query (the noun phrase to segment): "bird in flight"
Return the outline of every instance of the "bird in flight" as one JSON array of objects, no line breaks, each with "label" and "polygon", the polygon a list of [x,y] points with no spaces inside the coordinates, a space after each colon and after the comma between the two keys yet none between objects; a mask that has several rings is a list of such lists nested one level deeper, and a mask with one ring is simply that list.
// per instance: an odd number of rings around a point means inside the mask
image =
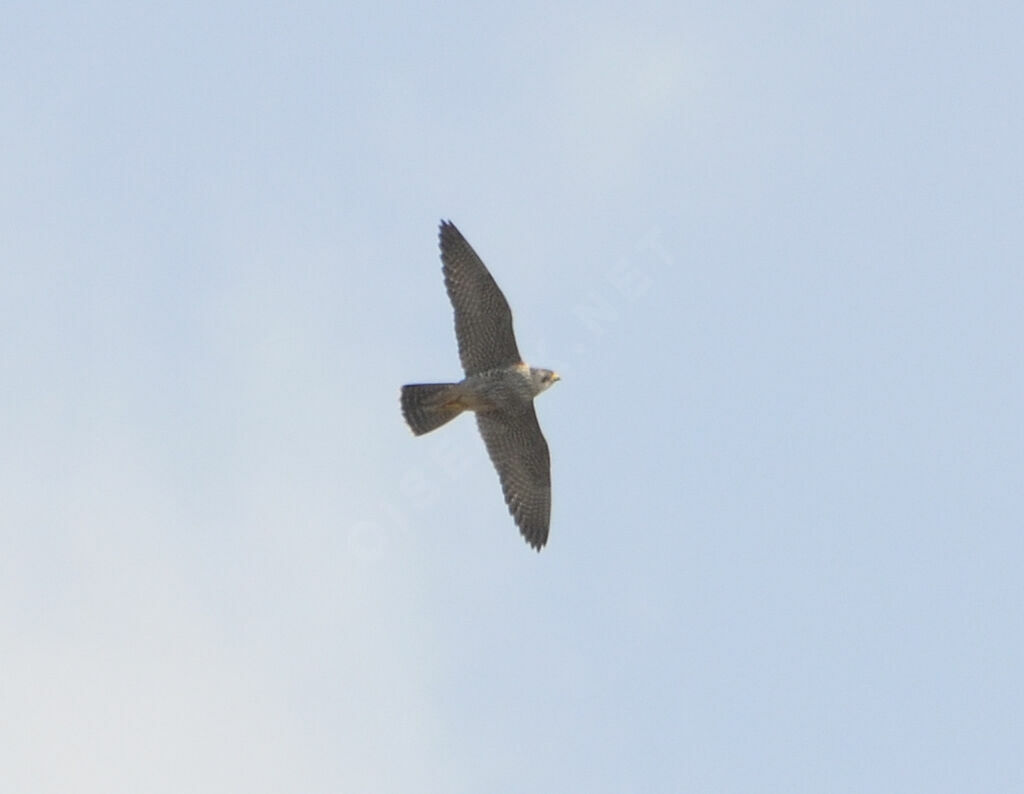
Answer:
[{"label": "bird in flight", "polygon": [[531,367],[522,361],[514,336],[511,309],[486,266],[453,223],[442,220],[439,233],[440,253],[445,284],[454,309],[456,337],[465,378],[457,383],[404,385],[401,392],[401,407],[406,421],[416,436],[431,432],[467,410],[473,411],[489,455],[499,475],[506,504],[527,543],[539,551],[548,539],[551,498],[549,450],[534,411],[533,398],[558,381],[560,375],[550,370]]}]

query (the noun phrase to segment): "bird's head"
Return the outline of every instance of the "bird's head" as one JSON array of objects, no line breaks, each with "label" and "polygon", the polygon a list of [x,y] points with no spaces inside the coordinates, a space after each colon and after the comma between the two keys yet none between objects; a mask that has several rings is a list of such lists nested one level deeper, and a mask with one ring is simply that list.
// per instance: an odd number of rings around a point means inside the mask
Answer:
[{"label": "bird's head", "polygon": [[535,368],[531,368],[531,377],[538,394],[551,386],[556,382],[560,380],[560,376],[555,372],[547,369]]}]

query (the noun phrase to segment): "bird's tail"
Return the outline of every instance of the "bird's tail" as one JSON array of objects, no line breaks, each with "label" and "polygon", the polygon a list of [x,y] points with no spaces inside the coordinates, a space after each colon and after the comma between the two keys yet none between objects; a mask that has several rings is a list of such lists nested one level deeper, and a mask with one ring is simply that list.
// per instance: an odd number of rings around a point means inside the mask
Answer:
[{"label": "bird's tail", "polygon": [[456,417],[467,408],[461,401],[457,384],[415,384],[403,386],[401,392],[401,405],[404,417],[414,434],[421,435],[436,429]]}]

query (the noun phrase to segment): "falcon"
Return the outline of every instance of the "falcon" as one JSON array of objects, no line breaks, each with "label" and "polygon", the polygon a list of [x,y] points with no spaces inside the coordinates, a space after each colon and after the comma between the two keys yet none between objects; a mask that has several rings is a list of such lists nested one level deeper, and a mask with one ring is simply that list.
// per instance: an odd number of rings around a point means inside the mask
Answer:
[{"label": "falcon", "polygon": [[404,417],[415,436],[437,429],[465,411],[473,411],[489,455],[497,471],[508,509],[525,540],[539,552],[548,539],[551,498],[549,451],[534,410],[533,399],[561,378],[551,370],[531,367],[522,361],[514,336],[511,309],[486,266],[453,223],[442,220],[438,234],[445,286],[454,309],[455,330],[465,378],[457,383],[412,384],[401,387],[401,406]]}]

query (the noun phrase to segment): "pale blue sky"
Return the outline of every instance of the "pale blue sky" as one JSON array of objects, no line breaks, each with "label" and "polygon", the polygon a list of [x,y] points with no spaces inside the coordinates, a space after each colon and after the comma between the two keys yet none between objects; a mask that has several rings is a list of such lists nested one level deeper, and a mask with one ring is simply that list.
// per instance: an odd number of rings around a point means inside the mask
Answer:
[{"label": "pale blue sky", "polygon": [[[0,408],[0,648],[0,767],[10,791],[157,792],[944,792],[1024,790],[1024,430],[1024,148],[1024,12],[1017,3],[694,3],[475,5],[13,3],[0,26]],[[554,503],[550,546],[537,556],[518,537],[471,419],[413,439],[397,409],[401,383],[458,377],[457,353],[435,245],[438,219],[452,218],[482,255],[510,300],[524,356],[564,376],[537,404],[553,457]]]}]

